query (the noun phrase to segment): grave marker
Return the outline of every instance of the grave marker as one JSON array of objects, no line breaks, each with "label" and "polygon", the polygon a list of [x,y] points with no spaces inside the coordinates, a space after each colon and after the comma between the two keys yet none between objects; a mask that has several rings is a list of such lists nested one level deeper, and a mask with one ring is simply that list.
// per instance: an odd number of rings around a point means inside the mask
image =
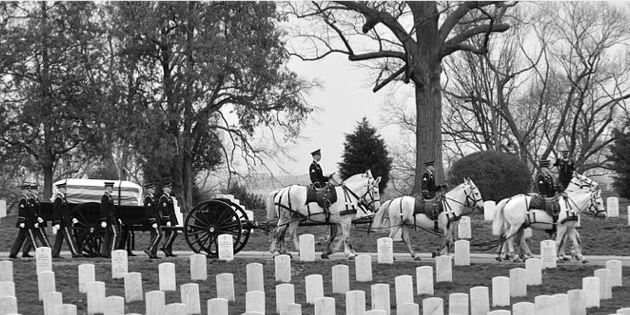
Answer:
[{"label": "grave marker", "polygon": [[570,315],[570,311],[569,304],[568,294],[560,293],[558,294],[554,294],[553,296],[555,299],[555,315]]},{"label": "grave marker", "polygon": [[52,272],[52,262],[51,249],[48,247],[38,247],[36,250],[36,255],[35,253],[36,261],[36,273],[38,274],[41,272],[47,271],[48,272]]},{"label": "grave marker", "polygon": [[499,307],[506,306],[510,306],[510,279],[507,277],[501,276],[497,276],[492,278],[492,307],[499,306]]},{"label": "grave marker", "polygon": [[427,298],[423,299],[422,303],[422,307],[423,311],[422,312],[423,315],[444,315],[443,304],[443,299],[438,297],[429,297],[431,298]]},{"label": "grave marker", "polygon": [[216,276],[217,298],[223,298],[229,301],[235,301],[235,296],[234,279],[233,274],[229,273],[221,273]]},{"label": "grave marker", "polygon": [[619,217],[619,201],[618,197],[617,197],[612,196],[607,198],[607,207],[606,205],[607,213],[608,217]]},{"label": "grave marker", "polygon": [[582,290],[586,292],[586,308],[596,307],[600,307],[600,279],[597,277],[585,277],[582,282],[583,286]]},{"label": "grave marker", "polygon": [[44,295],[43,302],[44,315],[53,315],[55,307],[63,304],[62,295],[62,293],[58,292],[49,292]]},{"label": "grave marker", "polygon": [[449,296],[449,308],[448,315],[469,315],[469,295],[465,293],[450,293]]},{"label": "grave marker", "polygon": [[527,276],[527,285],[542,285],[542,261],[537,258],[530,258],[525,261]]},{"label": "grave marker", "polygon": [[124,276],[128,271],[128,259],[126,250],[115,250],[111,252],[111,257],[112,279],[119,279],[124,278]]},{"label": "grave marker", "polygon": [[350,290],[349,285],[349,268],[347,265],[339,264],[332,267],[332,294],[344,294]]},{"label": "grave marker", "polygon": [[609,269],[598,269],[594,271],[594,276],[600,279],[599,284],[600,282],[600,300],[603,300],[612,299],[611,272]]},{"label": "grave marker", "polygon": [[310,234],[303,234],[299,236],[299,256],[301,261],[310,262],[315,261],[315,240],[314,235]]},{"label": "grave marker", "polygon": [[395,285],[396,305],[407,303],[414,303],[413,278],[411,275],[401,275],[395,277]]},{"label": "grave marker", "polygon": [[4,261],[0,261],[0,282],[13,282],[13,262],[11,261],[6,260]]},{"label": "grave marker", "polygon": [[264,292],[264,272],[263,265],[259,263],[250,263],[246,265],[247,287],[247,291],[260,291]]},{"label": "grave marker", "polygon": [[80,264],[78,267],[79,292],[83,293],[87,293],[87,283],[96,281],[95,278],[95,265],[91,264]]},{"label": "grave marker", "polygon": [[162,291],[177,291],[176,282],[175,264],[173,263],[166,262],[158,264],[159,274],[159,289]]},{"label": "grave marker", "polygon": [[587,299],[586,295],[586,291],[579,289],[571,290],[567,291],[568,298],[570,315],[586,315],[587,313],[586,301]]},{"label": "grave marker", "polygon": [[622,286],[622,280],[623,276],[622,271],[622,262],[619,260],[608,260],[606,263],[606,269],[609,269],[611,272],[610,277],[611,275],[610,281],[611,287],[615,287]]},{"label": "grave marker", "polygon": [[435,258],[436,269],[436,283],[443,282],[452,282],[452,258],[448,255],[443,255]]},{"label": "grave marker", "polygon": [[105,283],[100,281],[96,281],[88,283],[86,286],[87,290],[87,309],[88,315],[102,313],[104,309],[103,305],[106,295]]},{"label": "grave marker", "polygon": [[276,285],[275,294],[276,292],[276,312],[280,313],[281,307],[285,305],[291,304],[295,304],[295,295],[294,284],[282,284]]},{"label": "grave marker", "polygon": [[146,302],[145,304],[146,314],[163,314],[165,306],[165,293],[162,291],[157,291],[153,291],[147,292],[145,298]]},{"label": "grave marker", "polygon": [[535,315],[535,305],[534,303],[526,302],[521,302],[513,304],[512,309],[512,314],[515,315]]},{"label": "grave marker", "polygon": [[420,315],[419,306],[418,304],[414,303],[402,303],[404,304],[397,305],[397,315]]},{"label": "grave marker", "polygon": [[386,315],[386,312],[382,310],[369,310],[364,313],[364,315]]},{"label": "grave marker", "polygon": [[552,240],[544,240],[540,242],[540,246],[542,266],[543,269],[553,268],[557,268],[557,261],[556,242]]},{"label": "grave marker", "polygon": [[346,315],[363,315],[366,310],[366,301],[365,292],[360,290],[347,291],[345,295],[346,305]]},{"label": "grave marker", "polygon": [[218,298],[215,298],[207,300],[207,310],[212,310],[212,314],[215,315],[229,315],[229,304],[227,300],[226,299]]},{"label": "grave marker", "polygon": [[17,313],[17,301],[16,297],[10,296],[0,296],[0,314],[6,314]]},{"label": "grave marker", "polygon": [[335,299],[331,297],[318,297],[314,302],[315,315],[336,315],[336,312]]},{"label": "grave marker", "polygon": [[223,234],[218,236],[218,257],[220,260],[231,261],[234,259],[234,254],[233,239],[232,235],[228,234]]},{"label": "grave marker", "polygon": [[45,293],[51,292],[55,292],[56,290],[55,280],[55,276],[54,272],[50,271],[45,271],[37,274],[38,285],[39,299],[41,302]]},{"label": "grave marker", "polygon": [[284,255],[279,255],[274,258],[275,266],[275,277],[276,281],[288,283],[291,282],[291,263],[290,259],[291,259],[289,255],[283,254]]},{"label": "grave marker", "polygon": [[422,266],[416,268],[416,295],[422,295],[424,294],[429,295],[433,295],[434,293],[433,266]]},{"label": "grave marker", "polygon": [[511,315],[511,312],[508,310],[497,310],[489,312],[488,311],[487,315]]},{"label": "grave marker", "polygon": [[514,268],[510,270],[510,297],[523,297],[527,296],[527,271],[522,268]]},{"label": "grave marker", "polygon": [[201,313],[200,297],[199,292],[199,285],[196,283],[188,283],[180,286],[181,301],[186,307],[186,314],[197,314]]},{"label": "grave marker", "polygon": [[372,277],[372,266],[371,255],[365,254],[360,254],[355,257],[356,281],[359,282],[371,282],[373,278]]},{"label": "grave marker", "polygon": [[472,234],[471,219],[469,216],[461,216],[458,226],[458,235],[459,239],[470,239],[472,238]]},{"label": "grave marker", "polygon": [[622,308],[617,310],[616,313],[617,314],[630,315],[630,307],[625,307],[627,308]]},{"label": "grave marker", "polygon": [[2,199],[0,199],[0,218],[3,218],[7,216],[7,205],[6,200]]},{"label": "grave marker", "polygon": [[185,304],[181,303],[170,303],[172,304],[167,304],[164,309],[164,315],[184,315],[188,314],[187,311],[187,307]]},{"label": "grave marker", "polygon": [[207,280],[207,256],[202,254],[192,254],[190,257],[190,269],[191,281],[203,281]]},{"label": "grave marker", "polygon": [[469,266],[470,264],[470,242],[466,240],[457,240],[454,245],[455,257],[455,266]]},{"label": "grave marker", "polygon": [[53,315],[77,315],[77,310],[76,305],[70,304],[63,304],[59,305],[54,308]]},{"label": "grave marker", "polygon": [[261,291],[251,291],[246,293],[246,312],[257,312],[265,314],[265,293]]},{"label": "grave marker", "polygon": [[470,291],[471,315],[486,315],[490,311],[489,300],[489,292],[488,287],[482,286],[470,287]]},{"label": "grave marker", "polygon": [[316,299],[324,296],[323,279],[322,275],[315,274],[305,276],[306,301],[309,304],[314,304]]},{"label": "grave marker", "polygon": [[12,282],[0,282],[0,295],[16,296],[15,295],[15,284]]},{"label": "grave marker", "polygon": [[302,315],[302,306],[299,304],[286,304],[280,308],[279,314],[282,315]]},{"label": "grave marker", "polygon": [[386,315],[391,315],[390,293],[390,289],[389,284],[378,283],[371,286],[371,292],[372,310],[380,310],[385,311]]},{"label": "grave marker", "polygon": [[378,264],[393,264],[393,240],[388,237],[382,237],[377,240],[378,260]]},{"label": "grave marker", "polygon": [[535,297],[534,301],[535,307],[535,314],[555,314],[555,297],[551,295],[540,295]]},{"label": "grave marker", "polygon": [[492,221],[494,218],[495,212],[496,202],[491,200],[488,200],[484,201],[484,221]]},{"label": "grave marker", "polygon": [[142,285],[142,277],[141,273],[137,272],[131,272],[124,275],[125,302],[142,301],[144,296]]},{"label": "grave marker", "polygon": [[105,298],[103,306],[103,315],[123,315],[125,314],[124,309],[125,311],[125,303],[124,298],[123,298],[119,296],[110,296]]}]

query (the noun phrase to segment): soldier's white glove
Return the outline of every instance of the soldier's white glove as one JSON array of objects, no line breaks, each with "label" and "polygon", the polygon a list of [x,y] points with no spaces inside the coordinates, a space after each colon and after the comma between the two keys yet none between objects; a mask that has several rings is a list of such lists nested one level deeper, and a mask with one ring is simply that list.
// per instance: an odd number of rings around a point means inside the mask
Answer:
[{"label": "soldier's white glove", "polygon": [[45,221],[40,217],[38,217],[37,220],[39,223],[43,223]]},{"label": "soldier's white glove", "polygon": [[19,226],[21,228],[25,228],[25,224],[24,223],[20,223]]},{"label": "soldier's white glove", "polygon": [[106,228],[107,227],[107,223],[106,222],[102,222],[101,225],[102,228]]},{"label": "soldier's white glove", "polygon": [[117,220],[120,222],[118,223],[122,225],[122,220],[120,219]]},{"label": "soldier's white glove", "polygon": [[169,220],[167,223],[166,221],[166,226],[169,227],[171,226],[171,222]]},{"label": "soldier's white glove", "polygon": [[34,226],[34,228],[39,228],[39,224],[37,223],[35,223]]},{"label": "soldier's white glove", "polygon": [[53,226],[56,230],[59,230],[60,229],[60,225],[58,224],[57,224]]},{"label": "soldier's white glove", "polygon": [[153,223],[152,226],[152,228],[157,229],[157,223]]},{"label": "soldier's white glove", "polygon": [[72,221],[73,224],[76,224],[80,222],[75,218],[73,218]]}]

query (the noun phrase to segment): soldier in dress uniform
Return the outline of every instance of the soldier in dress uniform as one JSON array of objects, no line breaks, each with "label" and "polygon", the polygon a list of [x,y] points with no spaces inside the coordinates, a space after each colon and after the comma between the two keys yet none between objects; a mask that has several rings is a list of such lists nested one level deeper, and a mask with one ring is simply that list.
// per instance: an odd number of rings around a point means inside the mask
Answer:
[{"label": "soldier in dress uniform", "polygon": [[120,228],[120,222],[116,213],[114,205],[114,200],[112,196],[114,182],[105,182],[105,191],[101,199],[100,210],[101,227],[105,229],[105,236],[102,244],[101,257],[110,258],[112,249],[114,249],[119,242],[121,226]]},{"label": "soldier in dress uniform", "polygon": [[[172,185],[170,182],[162,186],[163,193],[160,197],[158,203],[158,210],[161,215],[162,223],[164,223],[166,227],[173,227],[178,225],[178,221],[175,213],[173,201],[170,194],[171,193]],[[178,234],[178,231],[173,229],[166,229],[165,236],[166,240],[161,250],[165,253],[166,257],[176,257],[177,255],[173,254],[172,249],[172,245],[174,241]]]},{"label": "soldier in dress uniform", "polygon": [[550,164],[550,160],[539,160],[540,169],[537,178],[537,187],[540,194],[544,197],[553,197],[556,193],[556,188],[554,184],[553,176],[549,168]]},{"label": "soldier in dress uniform", "polygon": [[[18,219],[16,225],[19,229],[18,234],[10,251],[9,258],[13,259],[17,258],[17,255],[21,248],[25,240],[29,243],[32,248],[37,248],[37,244],[35,240],[35,236],[33,232],[33,228],[38,226],[35,216],[35,210],[33,206],[29,201],[30,187],[30,183],[23,183],[20,187],[22,194],[18,203]],[[23,252],[22,257],[33,257],[27,253],[29,252]]]},{"label": "soldier in dress uniform", "polygon": [[321,149],[318,149],[310,153],[312,154],[313,160],[309,167],[309,171],[310,179],[313,185],[317,188],[321,188],[325,187],[328,181],[334,174],[327,175],[329,176],[324,176],[323,171],[319,163],[318,163],[321,159]]},{"label": "soldier in dress uniform", "polygon": [[432,161],[424,163],[426,169],[422,176],[422,194],[423,198],[427,199],[431,199],[435,197],[437,192],[441,190],[446,188],[446,185],[436,185],[435,180],[434,171],[435,173],[435,161]]},{"label": "soldier in dress uniform", "polygon": [[64,240],[64,238],[71,252],[73,258],[81,257],[83,255],[80,254],[72,236],[70,230],[73,221],[77,222],[76,219],[71,218],[66,197],[66,183],[63,182],[56,185],[57,189],[57,193],[54,200],[53,207],[53,220],[52,222],[53,226],[57,231],[54,244],[52,251],[52,258],[60,258],[59,254]]},{"label": "soldier in dress uniform", "polygon": [[[34,210],[35,219],[37,222],[38,227],[33,227],[33,233],[39,240],[43,247],[47,247],[52,248],[49,241],[45,229],[46,225],[47,226],[46,222],[41,215],[41,205],[38,196],[39,184],[31,184],[29,191],[29,202],[32,206]],[[23,253],[25,253],[26,257],[31,256],[28,254],[33,248],[30,243],[26,243],[23,249]]]},{"label": "soldier in dress uniform", "polygon": [[145,192],[144,205],[145,211],[150,228],[150,235],[149,248],[143,251],[152,259],[158,259],[157,253],[158,245],[163,236],[160,217],[154,197],[154,184],[148,183],[144,185]]},{"label": "soldier in dress uniform", "polygon": [[554,167],[557,167],[558,171],[558,179],[561,186],[561,191],[565,190],[569,184],[573,176],[573,172],[575,171],[574,161],[568,156],[569,151],[565,149],[561,151],[563,157],[555,161]]}]

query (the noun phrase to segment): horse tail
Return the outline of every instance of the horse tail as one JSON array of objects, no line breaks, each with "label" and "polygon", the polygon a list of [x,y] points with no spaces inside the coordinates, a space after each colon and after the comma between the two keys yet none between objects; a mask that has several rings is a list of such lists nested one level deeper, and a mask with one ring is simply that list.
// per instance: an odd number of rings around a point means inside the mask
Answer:
[{"label": "horse tail", "polygon": [[495,213],[492,225],[492,229],[493,235],[499,236],[502,232],[505,218],[504,217],[504,208],[507,203],[507,202],[511,199],[507,198],[502,200],[496,205],[495,209]]},{"label": "horse tail", "polygon": [[269,193],[266,200],[267,220],[272,220],[276,218],[277,214],[275,202],[275,198],[279,191],[280,190],[276,190]]},{"label": "horse tail", "polygon": [[372,227],[375,228],[389,228],[389,218],[388,214],[389,210],[389,207],[392,201],[393,200],[389,200],[385,202],[381,205],[381,206],[377,211],[373,218]]}]

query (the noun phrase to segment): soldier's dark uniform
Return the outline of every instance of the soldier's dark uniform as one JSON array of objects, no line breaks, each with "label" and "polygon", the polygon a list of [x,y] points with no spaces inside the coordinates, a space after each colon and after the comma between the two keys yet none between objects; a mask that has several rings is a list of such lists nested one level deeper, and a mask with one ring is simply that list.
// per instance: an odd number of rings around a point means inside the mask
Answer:
[{"label": "soldier's dark uniform", "polygon": [[547,160],[541,160],[540,165],[541,169],[537,177],[537,187],[540,194],[544,197],[552,197],[556,194],[556,189],[554,185],[553,178],[549,169],[550,162]]},{"label": "soldier's dark uniform", "polygon": [[[323,171],[319,163],[315,160],[313,160],[309,167],[309,173],[311,182],[313,183],[315,187],[320,188],[324,187],[327,183],[329,178],[325,176],[324,177]],[[312,152],[311,153],[312,156],[319,155],[321,154],[321,150],[319,149]]]},{"label": "soldier's dark uniform", "polygon": [[[37,246],[33,229],[36,222],[34,205],[29,202],[29,198],[24,191],[18,203],[18,219],[16,225],[18,229],[18,234],[10,251],[9,258],[16,258],[25,240],[34,248],[37,248]],[[20,188],[25,191],[29,189],[31,185],[23,184]],[[22,257],[33,257],[24,252]]]},{"label": "soldier's dark uniform", "polygon": [[422,191],[422,196],[426,199],[431,199],[435,197],[437,192],[441,190],[444,187],[441,185],[436,185],[435,181],[435,177],[433,173],[428,168],[429,166],[433,166],[436,164],[433,161],[425,163],[426,169],[422,176],[422,183],[421,187]]},{"label": "soldier's dark uniform", "polygon": [[[561,186],[562,192],[566,189],[570,182],[573,176],[573,172],[575,171],[575,168],[573,160],[567,156],[564,156],[556,161],[554,165],[558,170],[558,180]],[[565,154],[569,152],[566,150],[561,151]]]},{"label": "soldier's dark uniform", "polygon": [[[158,258],[157,255],[158,245],[163,236],[163,232],[162,232],[160,216],[152,193],[147,192],[144,200],[144,204],[145,212],[150,229],[150,240],[148,249],[144,251],[149,257],[153,259]],[[145,190],[152,189],[154,185],[150,184],[145,185]]]},{"label": "soldier's dark uniform", "polygon": [[[41,214],[41,205],[37,195],[37,192],[40,186],[36,184],[31,184],[30,188],[31,192],[29,198],[29,202],[32,206],[34,210],[34,216],[38,227],[33,227],[33,234],[40,242],[42,247],[47,247],[52,248],[47,236],[45,229],[47,225]],[[28,252],[33,248],[30,243],[26,243],[23,249],[23,253],[26,253],[26,256],[28,256]]]},{"label": "soldier's dark uniform", "polygon": [[[161,215],[161,220],[163,224],[173,227],[178,225],[178,221],[175,213],[173,201],[169,193],[163,192],[159,199],[158,204],[158,210]],[[178,234],[178,231],[174,229],[166,229],[165,236],[166,241],[161,249],[167,257],[177,257],[172,251],[172,245],[174,241]],[[170,183],[163,186],[170,188],[171,184]]]},{"label": "soldier's dark uniform", "polygon": [[64,238],[71,252],[73,258],[79,257],[81,256],[70,232],[70,228],[72,227],[72,220],[68,206],[66,195],[60,191],[58,191],[66,187],[66,183],[61,183],[57,185],[58,192],[54,200],[53,207],[53,220],[52,222],[53,226],[58,225],[58,229],[52,251],[52,258],[59,258],[59,255]]},{"label": "soldier's dark uniform", "polygon": [[[101,199],[100,212],[101,226],[103,226],[106,222],[104,239],[102,245],[101,256],[107,258],[111,257],[111,250],[119,243],[120,233],[120,223],[115,210],[113,196],[106,190]],[[113,187],[114,183],[112,182],[106,182],[104,187]]]}]

